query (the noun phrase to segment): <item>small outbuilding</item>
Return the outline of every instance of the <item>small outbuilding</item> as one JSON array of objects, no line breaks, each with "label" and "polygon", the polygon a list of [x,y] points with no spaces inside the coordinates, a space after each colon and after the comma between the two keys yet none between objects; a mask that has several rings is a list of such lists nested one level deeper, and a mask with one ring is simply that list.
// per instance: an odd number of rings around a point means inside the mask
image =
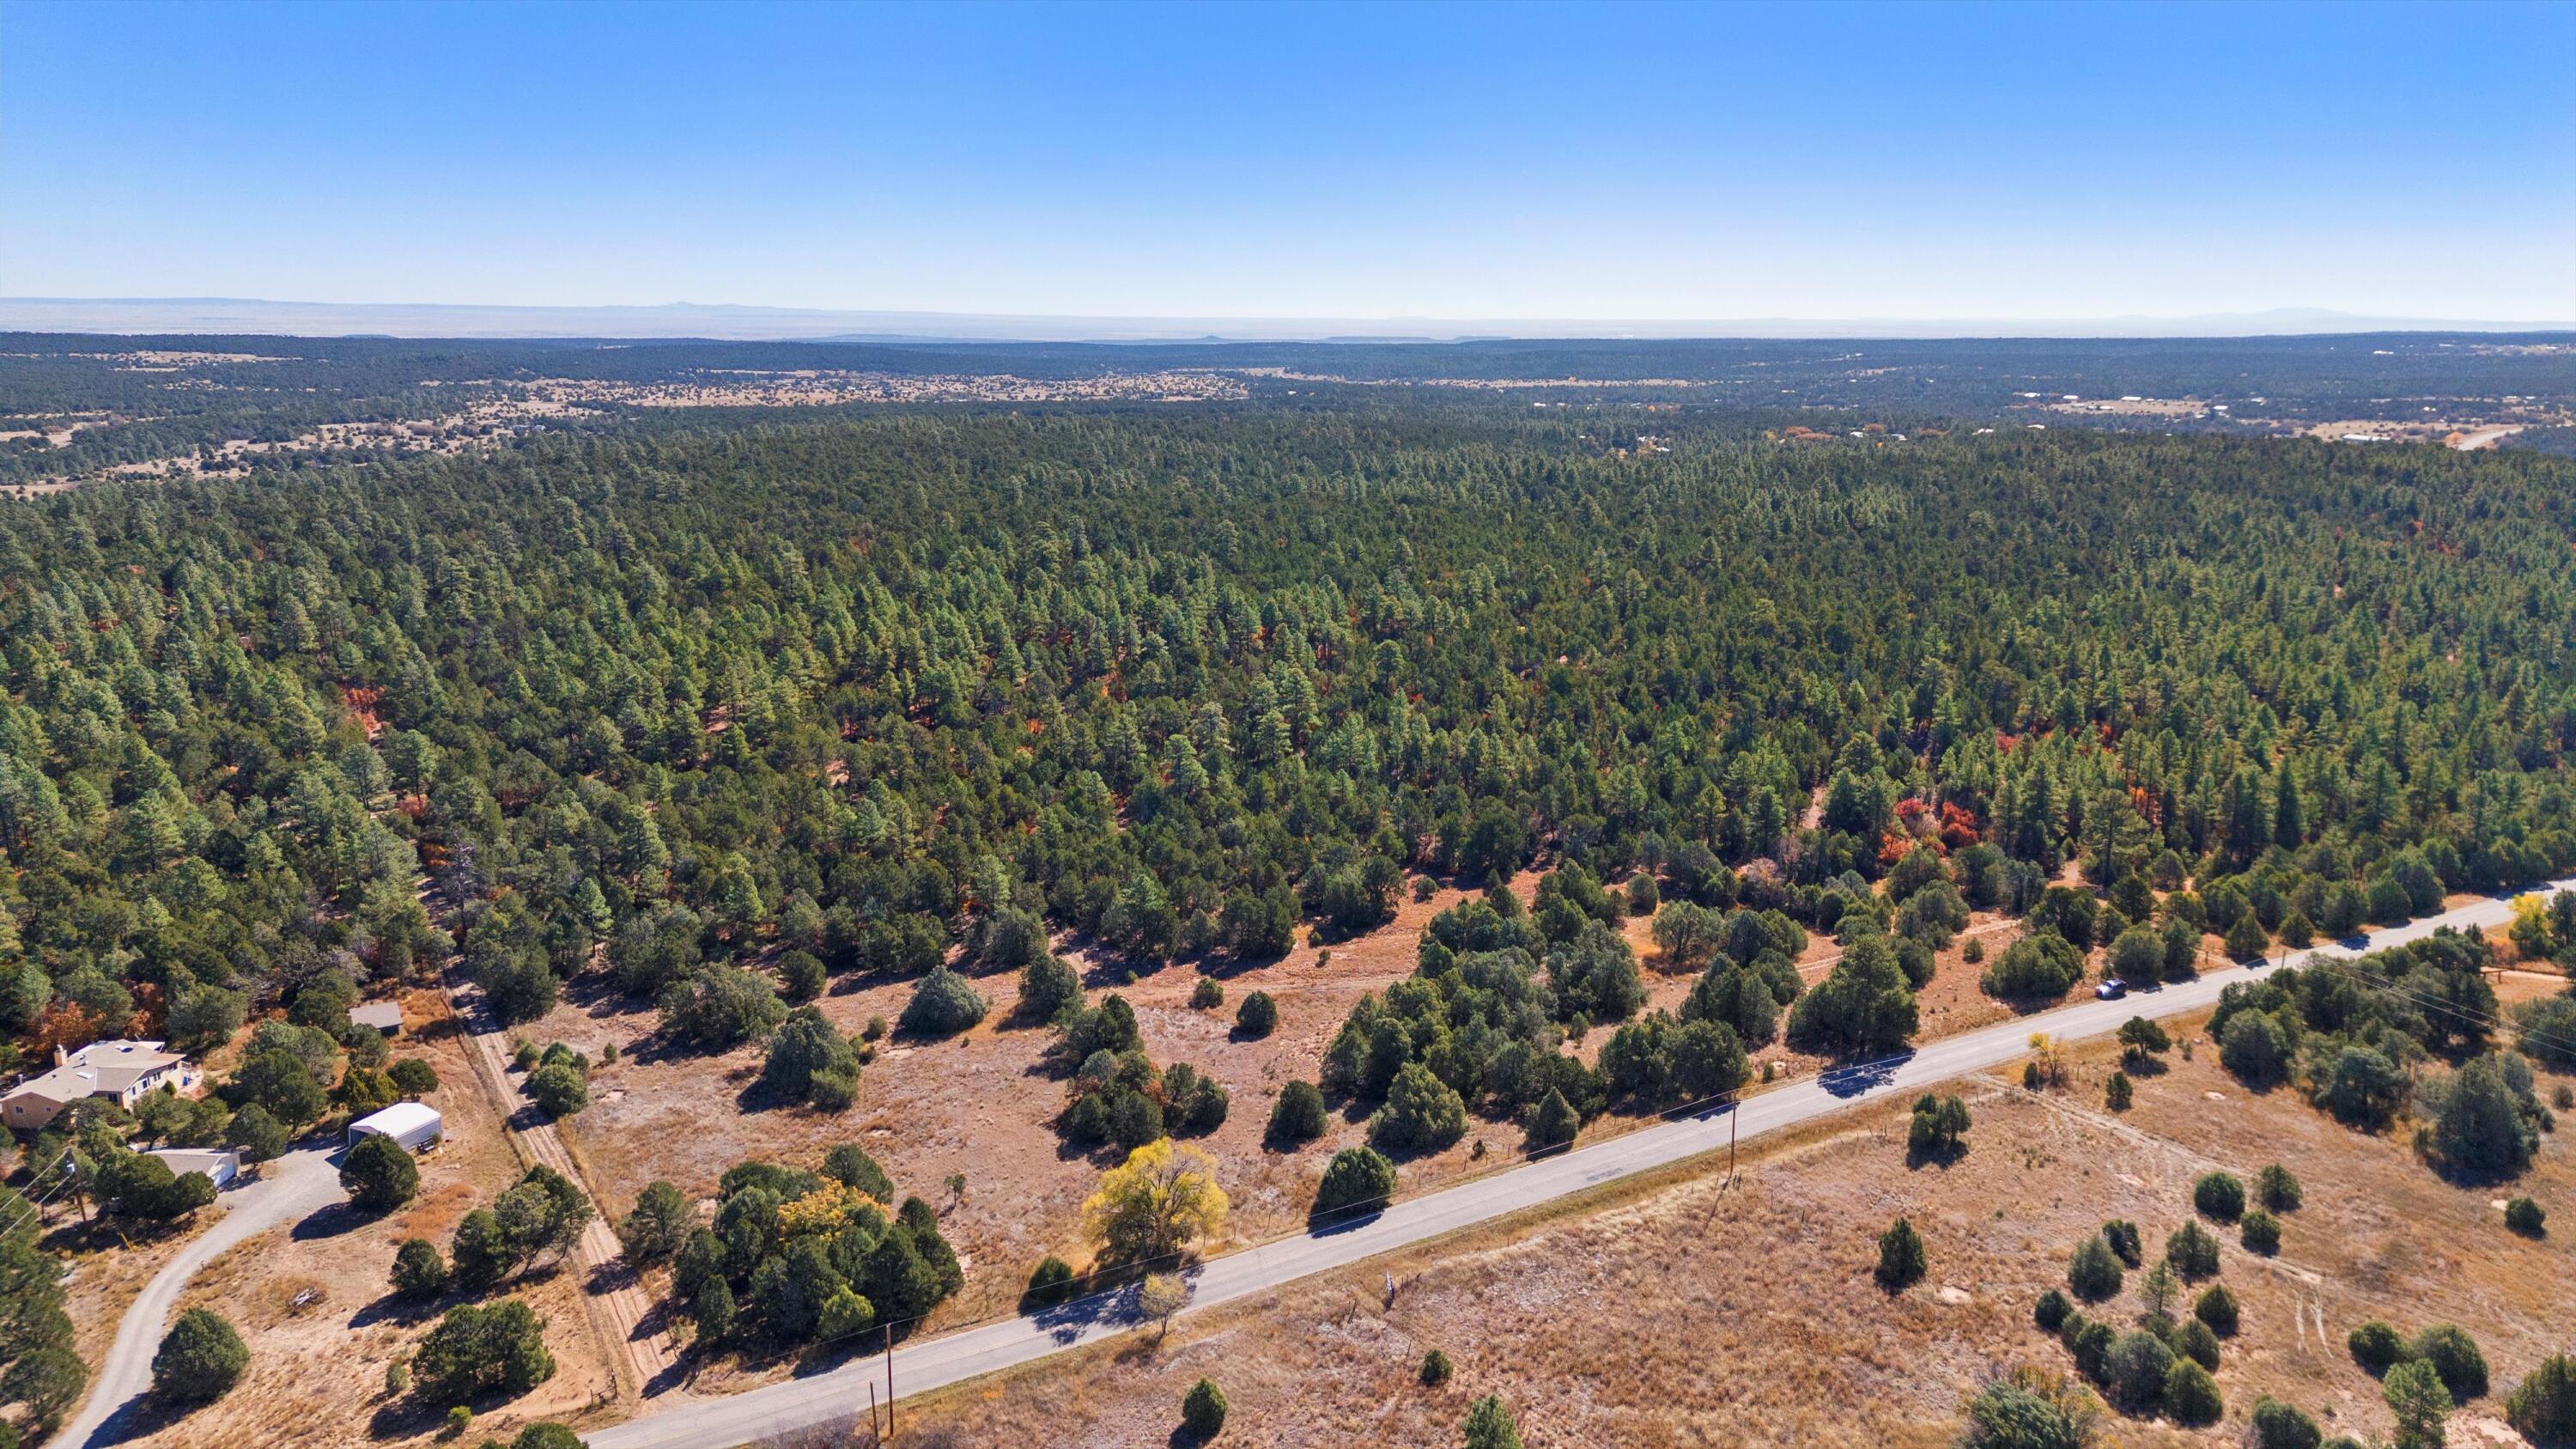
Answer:
[{"label": "small outbuilding", "polygon": [[443,1120],[439,1112],[418,1101],[400,1102],[350,1123],[345,1140],[353,1144],[359,1137],[372,1135],[388,1137],[407,1149],[418,1152],[438,1143],[443,1135]]},{"label": "small outbuilding", "polygon": [[385,1036],[399,1035],[404,1025],[400,1004],[388,1001],[363,1004],[350,1009],[349,1016],[353,1024],[375,1030]]},{"label": "small outbuilding", "polygon": [[238,1151],[207,1148],[165,1148],[148,1151],[143,1155],[162,1160],[176,1177],[196,1172],[205,1174],[219,1191],[231,1184],[239,1176],[240,1158]]}]

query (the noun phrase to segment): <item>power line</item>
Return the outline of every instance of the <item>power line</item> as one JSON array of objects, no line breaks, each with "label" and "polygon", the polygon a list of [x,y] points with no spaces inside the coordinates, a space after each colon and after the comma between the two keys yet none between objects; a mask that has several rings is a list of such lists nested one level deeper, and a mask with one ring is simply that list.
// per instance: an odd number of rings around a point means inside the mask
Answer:
[{"label": "power line", "polygon": [[[2360,958],[2325,957],[2312,950],[2300,965],[2294,966],[2285,955],[2280,965],[2284,969],[2330,970],[2363,986],[2405,1000],[2418,1008],[2438,1012],[2487,1030],[2509,1032],[2519,1040],[2537,1040],[2576,1056],[2576,1042],[2525,1027],[2519,1023],[2420,993],[2383,979],[2373,979],[2359,968]],[[2204,947],[2198,948],[2203,955],[2212,954]]]}]

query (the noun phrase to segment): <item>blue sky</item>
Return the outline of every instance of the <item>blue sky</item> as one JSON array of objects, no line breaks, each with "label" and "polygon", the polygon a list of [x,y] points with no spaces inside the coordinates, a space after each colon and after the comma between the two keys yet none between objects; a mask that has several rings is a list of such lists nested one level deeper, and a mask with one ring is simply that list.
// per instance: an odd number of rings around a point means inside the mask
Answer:
[{"label": "blue sky", "polygon": [[0,3],[0,294],[542,304],[698,302],[1051,314],[1495,318],[2060,317],[2316,306],[2373,313],[2514,320],[2576,318],[2576,6],[1397,7],[85,5]]}]

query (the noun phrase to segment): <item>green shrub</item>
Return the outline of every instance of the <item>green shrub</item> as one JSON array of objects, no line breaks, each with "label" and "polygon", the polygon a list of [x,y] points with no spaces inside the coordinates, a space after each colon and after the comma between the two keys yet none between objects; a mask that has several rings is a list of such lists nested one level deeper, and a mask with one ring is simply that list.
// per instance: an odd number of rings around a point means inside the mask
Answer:
[{"label": "green shrub", "polygon": [[2222,1222],[2233,1222],[2239,1218],[2245,1207],[2246,1196],[2242,1182],[2230,1173],[2219,1171],[2205,1174],[2195,1182],[2193,1198],[2196,1209],[2203,1214]]},{"label": "green shrub", "polygon": [[2383,1397],[2396,1418],[2397,1444],[2406,1449],[2423,1449],[2427,1446],[2440,1446],[2444,1441],[2443,1424],[2455,1404],[2433,1365],[2409,1360],[2395,1365],[2387,1372],[2383,1384]]},{"label": "green shrub", "polygon": [[882,1202],[893,1202],[895,1195],[890,1180],[882,1168],[864,1148],[853,1142],[835,1145],[825,1154],[821,1170],[823,1176],[868,1195]]},{"label": "green shrub", "polygon": [[2109,1349],[2100,1377],[2114,1404],[2126,1413],[2143,1417],[2153,1415],[2162,1402],[2177,1356],[2158,1334],[2141,1330],[2119,1336]]},{"label": "green shrub", "polygon": [[2194,1305],[2194,1316],[2222,1337],[2235,1335],[2239,1326],[2240,1310],[2234,1295],[2221,1283],[2204,1291]]},{"label": "green shrub", "polygon": [[2141,1236],[2136,1224],[2127,1220],[2110,1220],[2104,1224],[2101,1236],[2125,1267],[2133,1269],[2143,1265]]},{"label": "green shrub", "polygon": [[900,1017],[900,1028],[917,1036],[946,1037],[966,1030],[982,1020],[988,1008],[982,997],[964,979],[943,965],[922,978]]},{"label": "green shrub", "polygon": [[1223,985],[1213,977],[1201,976],[1196,982],[1190,1000],[1191,1008],[1201,1010],[1212,1010],[1222,1006],[1224,999]]},{"label": "green shrub", "polygon": [[418,1391],[429,1402],[458,1404],[495,1388],[511,1398],[527,1392],[553,1375],[556,1365],[543,1340],[545,1321],[524,1303],[514,1299],[487,1306],[463,1305],[450,1309],[422,1341],[413,1361]]},{"label": "green shrub", "polygon": [[2220,1364],[2221,1348],[2217,1335],[2209,1324],[2195,1317],[2179,1323],[2171,1335],[2171,1345],[2177,1353],[2207,1369],[2215,1371]]},{"label": "green shrub", "polygon": [[2576,1360],[2562,1352],[2543,1361],[2507,1398],[2507,1422],[2536,1444],[2544,1446],[2576,1445]]},{"label": "green shrub", "polygon": [[695,1210],[675,1185],[656,1179],[640,1192],[635,1208],[615,1227],[624,1254],[634,1266],[649,1266],[671,1260],[697,1223]]},{"label": "green shrub", "polygon": [[2078,1247],[2070,1261],[2068,1272],[2068,1286],[2076,1298],[2089,1303],[2107,1300],[2119,1292],[2123,1279],[2121,1264],[2107,1243],[2097,1234]]},{"label": "green shrub", "polygon": [[2196,1223],[2186,1222],[2167,1238],[2166,1257],[2177,1273],[2189,1280],[2214,1276],[2219,1270],[2219,1243]]},{"label": "green shrub", "polygon": [[1498,1397],[1487,1395],[1473,1404],[1462,1426],[1463,1449],[1522,1449],[1522,1441],[1518,1433],[1516,1419]]},{"label": "green shrub", "polygon": [[2080,1372],[2097,1382],[2105,1381],[2110,1354],[2119,1336],[2111,1325],[2078,1314],[2070,1318],[2060,1337],[2073,1356]]},{"label": "green shrub", "polygon": [[369,1133],[348,1149],[338,1174],[352,1204],[363,1212],[387,1213],[409,1201],[419,1187],[419,1173],[411,1152],[389,1137]]},{"label": "green shrub", "polygon": [[404,1242],[398,1250],[391,1275],[393,1289],[397,1296],[412,1302],[424,1302],[434,1300],[444,1294],[449,1284],[449,1271],[436,1246],[426,1239],[412,1238]]},{"label": "green shrub", "polygon": [[1437,1387],[1446,1384],[1453,1375],[1453,1366],[1448,1356],[1441,1349],[1433,1348],[1424,1355],[1419,1369],[1419,1380],[1424,1386]]},{"label": "green shrub", "polygon": [[2489,1386],[2489,1371],[2481,1351],[2466,1332],[2454,1325],[2443,1324],[2426,1328],[2410,1342],[2408,1358],[2431,1363],[2455,1402],[2462,1402],[2485,1395]]},{"label": "green shrub", "polygon": [[783,995],[788,1002],[800,1004],[811,1001],[821,994],[827,982],[825,967],[818,957],[804,950],[791,950],[781,955],[778,965]]},{"label": "green shrub", "polygon": [[1876,1276],[1881,1287],[1890,1291],[1897,1291],[1921,1279],[1927,1271],[1927,1255],[1923,1241],[1906,1217],[1900,1216],[1878,1239],[1879,1253]]},{"label": "green shrub", "polygon": [[197,1307],[182,1311],[162,1340],[151,1364],[152,1395],[166,1403],[178,1405],[207,1403],[221,1397],[233,1387],[249,1363],[249,1351],[228,1321],[209,1308]]},{"label": "green shrub", "polygon": [[1182,1407],[1183,1426],[1189,1431],[1204,1438],[1216,1435],[1223,1428],[1229,1408],[1223,1391],[1209,1379],[1201,1378],[1186,1394]]},{"label": "green shrub", "polygon": [[2012,943],[1981,973],[1980,986],[1986,994],[2006,1000],[2040,1001],[2060,999],[2084,976],[2083,952],[2055,932],[2042,928]]},{"label": "green shrub", "polygon": [[2240,1233],[2242,1244],[2247,1250],[2265,1256],[2272,1256],[2278,1252],[2280,1239],[2280,1224],[2270,1211],[2258,1207],[2250,1210],[2241,1218]]},{"label": "green shrub", "polygon": [[1551,1088],[1545,1096],[1527,1112],[1525,1119],[1525,1149],[1534,1155],[1564,1149],[1574,1141],[1581,1128],[1581,1116],[1560,1090]]},{"label": "green shrub", "polygon": [[2177,1423],[2187,1428],[2197,1428],[2216,1423],[2224,1416],[2224,1402],[2217,1384],[2207,1368],[2188,1357],[2175,1362],[2168,1371],[2163,1394],[2164,1410]]},{"label": "green shrub", "polygon": [[2074,1311],[2071,1301],[2059,1289],[2051,1288],[2042,1293],[2034,1307],[2034,1321],[2040,1329],[2053,1333],[2059,1330],[2068,1316]]},{"label": "green shrub", "polygon": [[1022,1299],[1024,1309],[1034,1310],[1058,1306],[1072,1299],[1079,1292],[1079,1281],[1070,1266],[1056,1256],[1048,1255],[1032,1272]]},{"label": "green shrub", "polygon": [[565,1118],[576,1114],[588,1106],[587,1084],[583,1073],[570,1063],[561,1061],[539,1067],[526,1078],[525,1087],[527,1097],[549,1118]]},{"label": "green shrub", "polygon": [[1278,1016],[1277,1008],[1272,997],[1267,992],[1253,991],[1247,995],[1239,1006],[1236,1021],[1237,1029],[1246,1039],[1265,1039],[1276,1028]]},{"label": "green shrub", "polygon": [[2383,1321],[2369,1320],[2357,1326],[2348,1333],[2347,1348],[2356,1362],[2373,1376],[2382,1375],[2409,1356],[2407,1346],[2395,1329]]},{"label": "green shrub", "polygon": [[1313,1083],[1292,1080],[1282,1091],[1274,1106],[1267,1128],[1267,1134],[1273,1141],[1288,1145],[1299,1145],[1320,1138],[1328,1128],[1327,1107],[1320,1091]]},{"label": "green shrub", "polygon": [[2285,1167],[2276,1163],[2263,1168],[2257,1177],[2256,1198],[2264,1208],[2276,1214],[2296,1211],[2303,1205],[2303,1191],[2299,1180]]},{"label": "green shrub", "polygon": [[[1042,953],[1029,961],[1020,972],[1014,1013],[1021,1019],[1034,1022],[1051,1022],[1068,1009],[1080,1007],[1082,993],[1079,978],[1072,966],[1050,953]],[[883,1034],[882,1018],[877,1018],[867,1036],[870,1040]]]},{"label": "green shrub", "polygon": [[1383,1107],[1369,1119],[1370,1145],[1379,1150],[1405,1153],[1435,1151],[1453,1144],[1464,1134],[1466,1123],[1465,1103],[1460,1095],[1419,1062],[1408,1062],[1396,1072]]},{"label": "green shrub", "polygon": [[1310,1215],[1319,1222],[1331,1222],[1354,1214],[1383,1210],[1398,1184],[1395,1168],[1387,1158],[1368,1148],[1346,1148],[1334,1154],[1318,1187]]},{"label": "green shrub", "polygon": [[2316,1420],[2297,1408],[2266,1396],[2257,1399],[2250,1416],[2249,1449],[2320,1449],[2322,1434]]},{"label": "green shrub", "polygon": [[1908,1140],[1909,1157],[1917,1160],[1950,1161],[1962,1154],[1964,1133],[1971,1125],[1970,1115],[1962,1099],[1955,1095],[1937,1098],[1926,1093],[1916,1103],[1911,1113]]},{"label": "green shrub", "polygon": [[2248,1087],[2259,1090],[2277,1085],[2285,1079],[2290,1060],[2290,1038],[2278,1019],[2267,1012],[2248,1010],[2232,1015],[2220,1035],[2220,1063]]},{"label": "green shrub", "polygon": [[2504,1216],[2505,1225],[2512,1231],[2530,1237],[2537,1238],[2545,1236],[2546,1213],[2530,1196],[2519,1196],[2508,1202]]}]

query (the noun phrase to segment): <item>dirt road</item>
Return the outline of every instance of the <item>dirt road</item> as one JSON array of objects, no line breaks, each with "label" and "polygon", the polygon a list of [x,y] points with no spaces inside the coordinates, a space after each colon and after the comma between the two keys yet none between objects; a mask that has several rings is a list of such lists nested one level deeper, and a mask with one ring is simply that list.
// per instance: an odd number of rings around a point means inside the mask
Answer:
[{"label": "dirt road", "polygon": [[623,1395],[661,1398],[677,1391],[681,1378],[678,1344],[655,1317],[652,1298],[623,1261],[612,1226],[614,1207],[599,1200],[554,1125],[526,1100],[510,1076],[511,1045],[507,1031],[485,1010],[479,989],[465,979],[461,963],[450,961],[442,978],[460,1025],[467,1034],[475,1075],[498,1104],[524,1159],[553,1169],[590,1192],[599,1212],[586,1227],[572,1254],[595,1326],[617,1353],[612,1367]]}]

